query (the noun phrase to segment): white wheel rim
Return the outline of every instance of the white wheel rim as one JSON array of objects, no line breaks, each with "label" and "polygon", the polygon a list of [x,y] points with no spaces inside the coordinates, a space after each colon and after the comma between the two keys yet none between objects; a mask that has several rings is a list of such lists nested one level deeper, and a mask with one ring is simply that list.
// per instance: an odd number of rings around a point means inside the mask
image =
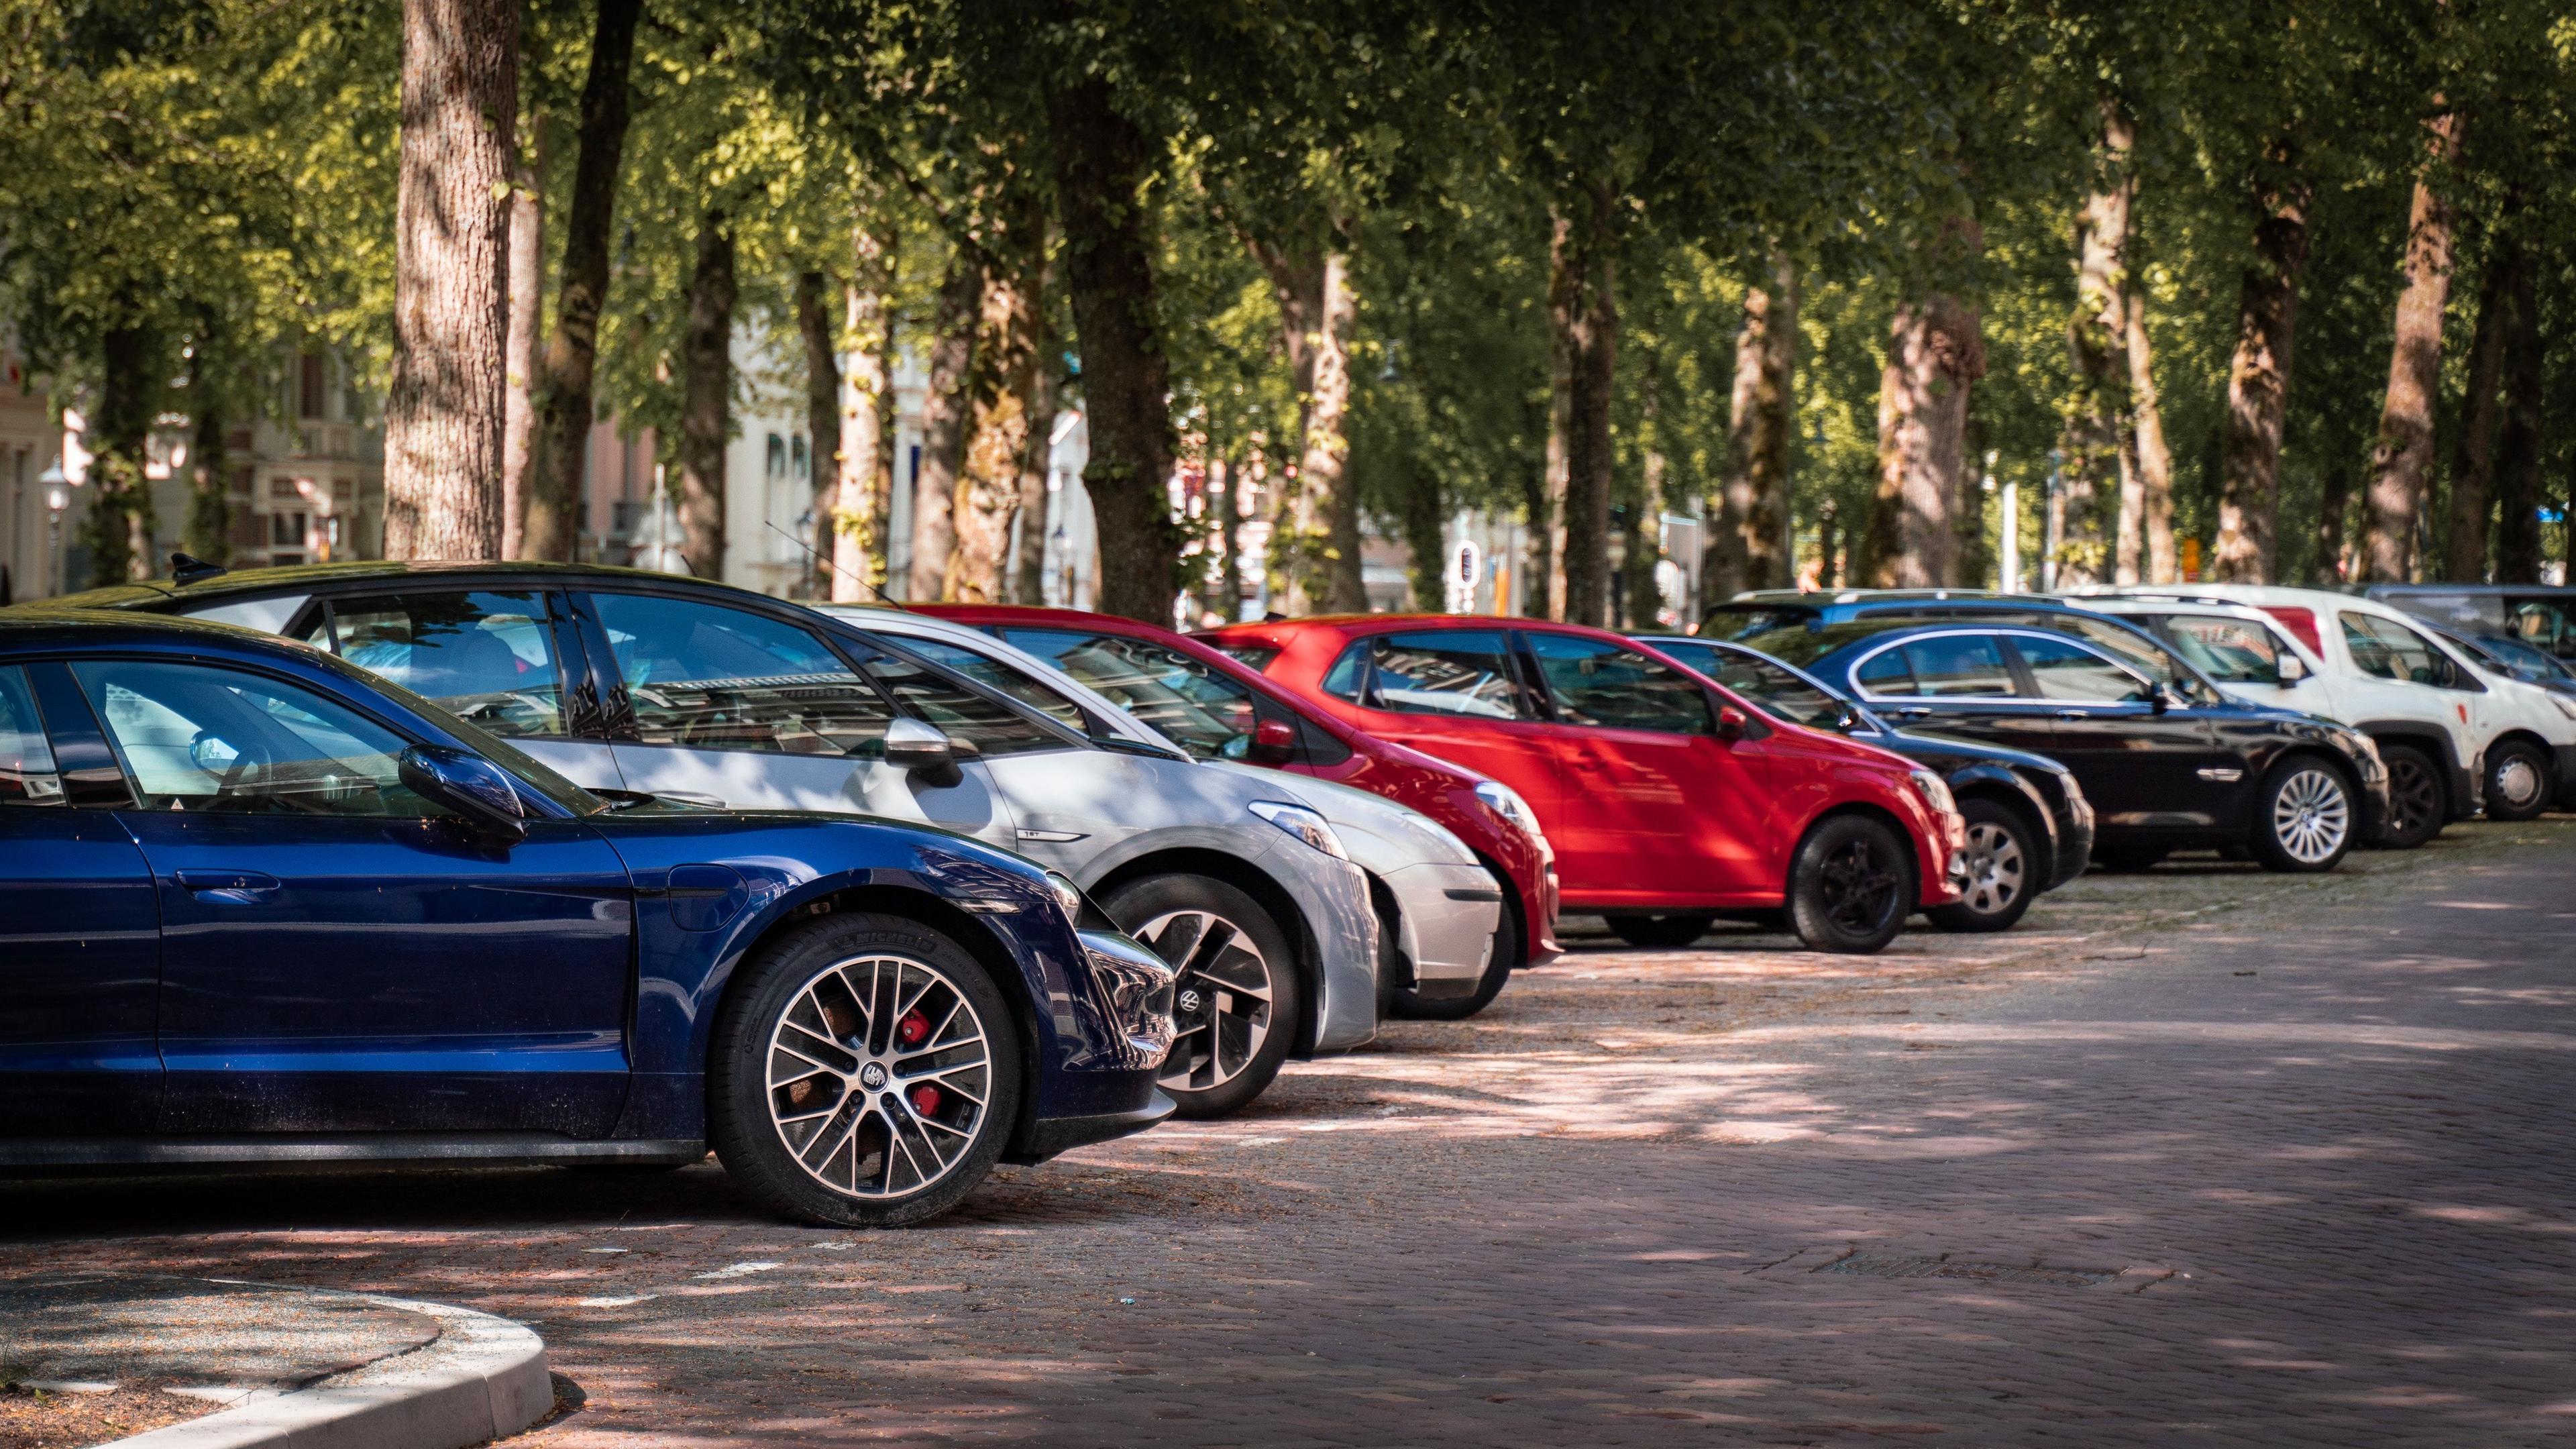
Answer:
[{"label": "white wheel rim", "polygon": [[1160,1082],[1167,1089],[1206,1092],[1240,1076],[1258,1056],[1272,1029],[1272,969],[1250,935],[1222,916],[1204,910],[1182,910],[1155,917],[1132,935],[1174,968],[1175,1034]]},{"label": "white wheel rim", "polygon": [[2350,810],[2347,794],[2340,780],[2324,769],[2302,769],[2286,780],[2275,798],[2272,823],[2277,842],[2286,853],[2303,864],[2317,864],[2332,858],[2342,847],[2348,834]]},{"label": "white wheel rim", "polygon": [[2517,754],[2504,760],[2496,770],[2493,790],[2512,808],[2518,809],[2528,805],[2540,794],[2541,774],[2526,757]]},{"label": "white wheel rim", "polygon": [[1998,915],[2020,899],[2026,886],[2027,863],[2020,842],[2010,830],[1990,821],[1971,822],[1967,829],[1968,884],[1963,893],[1963,904],[1979,915]]},{"label": "white wheel rim", "polygon": [[768,1099],[778,1137],[807,1174],[837,1194],[882,1199],[910,1196],[946,1178],[965,1160],[984,1128],[990,1091],[991,1046],[973,1005],[946,972],[912,957],[870,954],[824,967],[801,988],[770,1033],[767,1067]]}]

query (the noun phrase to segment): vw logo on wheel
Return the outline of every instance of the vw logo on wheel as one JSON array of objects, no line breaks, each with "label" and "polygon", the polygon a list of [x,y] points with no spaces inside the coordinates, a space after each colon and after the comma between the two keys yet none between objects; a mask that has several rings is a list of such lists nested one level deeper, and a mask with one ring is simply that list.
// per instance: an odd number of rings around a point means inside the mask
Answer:
[{"label": "vw logo on wheel", "polygon": [[1179,1011],[1184,1014],[1194,1014],[1201,1008],[1202,1000],[1199,993],[1193,989],[1185,989],[1177,996],[1176,1005]]},{"label": "vw logo on wheel", "polygon": [[861,1069],[858,1080],[863,1088],[871,1091],[882,1090],[887,1083],[888,1075],[883,1065],[875,1062],[870,1062]]}]

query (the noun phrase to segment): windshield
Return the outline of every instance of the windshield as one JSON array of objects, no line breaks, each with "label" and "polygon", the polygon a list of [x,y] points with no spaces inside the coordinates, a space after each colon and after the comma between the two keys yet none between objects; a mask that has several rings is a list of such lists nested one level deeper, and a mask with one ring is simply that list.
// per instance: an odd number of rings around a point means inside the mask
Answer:
[{"label": "windshield", "polygon": [[2237,683],[2280,684],[2281,643],[2266,627],[2254,621],[2219,615],[2176,614],[2153,619],[2159,635],[2196,668],[2214,680]]},{"label": "windshield", "polygon": [[2559,680],[2576,679],[2556,657],[2519,640],[2493,635],[2483,634],[2466,638],[2462,641],[2473,650],[2497,661],[2503,668],[2527,678]]},{"label": "windshield", "polygon": [[464,720],[411,690],[351,665],[342,664],[369,687],[436,724],[478,754],[502,767],[555,803],[579,815],[599,814],[610,809],[610,804],[504,740]]},{"label": "windshield", "polygon": [[1807,605],[1743,602],[1716,605],[1703,614],[1698,637],[1741,643],[1763,633],[1804,625],[1819,617],[1819,610]]},{"label": "windshield", "polygon": [[1838,728],[1845,714],[1845,704],[1835,695],[1781,664],[1744,650],[1687,640],[1657,639],[1649,641],[1666,654],[1690,666],[1744,698],[1766,714],[1786,722],[1827,730]]},{"label": "windshield", "polygon": [[1846,645],[1911,626],[1908,620],[1856,622],[1814,627],[1802,622],[1754,634],[1735,641],[1752,650],[1797,667],[1810,667],[1819,659]]}]

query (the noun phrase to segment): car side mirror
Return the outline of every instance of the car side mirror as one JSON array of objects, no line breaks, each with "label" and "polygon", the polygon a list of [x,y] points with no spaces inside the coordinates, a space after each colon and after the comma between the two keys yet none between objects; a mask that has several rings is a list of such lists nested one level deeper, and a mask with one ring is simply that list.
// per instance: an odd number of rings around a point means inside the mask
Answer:
[{"label": "car side mirror", "polygon": [[956,784],[962,779],[954,742],[940,730],[924,722],[906,717],[892,720],[883,739],[883,756],[889,766],[915,773],[927,784],[942,788]]},{"label": "car side mirror", "polygon": [[1741,709],[1731,705],[1721,705],[1716,712],[1716,737],[1729,742],[1741,740],[1746,735],[1749,721]]},{"label": "car side mirror", "polygon": [[2303,662],[2296,655],[2282,654],[2277,662],[2277,677],[2279,686],[2285,688],[2293,687],[2309,675]]},{"label": "car side mirror", "polygon": [[1246,757],[1256,763],[1267,765],[1285,765],[1294,758],[1297,741],[1296,728],[1289,720],[1275,719],[1260,719],[1256,724]]},{"label": "car side mirror", "polygon": [[528,833],[523,802],[511,780],[498,766],[465,750],[433,745],[415,745],[404,750],[397,763],[400,782],[417,794],[462,818],[481,836],[507,847],[523,842]]},{"label": "car side mirror", "polygon": [[1850,733],[1861,728],[1864,722],[1860,711],[1846,702],[1840,709],[1833,726],[1837,732]]}]

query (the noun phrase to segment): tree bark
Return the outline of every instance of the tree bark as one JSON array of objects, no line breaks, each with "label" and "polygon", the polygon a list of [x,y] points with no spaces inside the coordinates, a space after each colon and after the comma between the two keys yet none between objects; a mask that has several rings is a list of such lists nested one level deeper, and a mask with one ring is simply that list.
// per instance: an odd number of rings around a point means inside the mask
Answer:
[{"label": "tree bark", "polygon": [[886,575],[887,518],[891,500],[891,449],[885,413],[892,348],[887,295],[891,288],[891,242],[861,224],[852,231],[852,273],[845,290],[844,333],[851,351],[837,436],[837,489],[832,505],[832,600],[854,603],[875,596]]},{"label": "tree bark", "polygon": [[1022,472],[1032,428],[1042,428],[1033,415],[1040,368],[1041,301],[1045,284],[1045,212],[1039,199],[1031,195],[1012,208],[994,247],[982,253],[980,316],[972,346],[971,431],[951,513],[956,539],[943,583],[943,597],[969,603],[1005,602],[1012,519],[1021,504]]},{"label": "tree bark", "polygon": [[2511,297],[2511,326],[2505,349],[2505,403],[2502,433],[2496,448],[2496,582],[2511,584],[2538,584],[2542,552],[2538,510],[2542,494],[2542,459],[2541,436],[2546,342],[2541,329],[2534,268],[2527,264],[2517,267]]},{"label": "tree bark", "polygon": [[2151,345],[2146,325],[2144,295],[2133,277],[2125,310],[2131,406],[2130,421],[2140,487],[2143,519],[2145,582],[2170,585],[2179,578],[2173,527],[2172,459],[2162,426],[2159,395],[2154,379]]},{"label": "tree bark", "polygon": [[2118,475],[2126,377],[2118,353],[2125,349],[2126,262],[2133,184],[2129,169],[2133,133],[2125,110],[2107,97],[2102,104],[2102,134],[2094,156],[2096,178],[2077,219],[2078,297],[2067,329],[2079,396],[2060,436],[2060,492],[2066,518],[2056,576],[2060,586],[2105,582],[2116,562],[2103,537],[2099,489]]},{"label": "tree bark", "polygon": [[2315,545],[2315,557],[2310,570],[2310,582],[2322,587],[2330,587],[2343,582],[2342,559],[2346,543],[2346,524],[2352,493],[2352,470],[2347,462],[2337,459],[2327,466],[2322,481]]},{"label": "tree bark", "polygon": [[808,566],[809,592],[832,598],[833,581],[829,576],[831,512],[838,499],[840,402],[843,389],[840,361],[840,338],[832,317],[833,281],[822,269],[800,271],[794,287],[793,303],[805,361],[806,405],[811,510],[814,520],[814,557]]},{"label": "tree bark", "polygon": [[518,84],[518,5],[515,0],[404,0],[392,377],[387,401],[384,473],[386,557],[400,559],[489,559],[500,553],[500,483],[506,370],[509,206]]},{"label": "tree bark", "polygon": [[1716,518],[1703,565],[1702,594],[1711,603],[1746,589],[1789,587],[1794,566],[1785,549],[1788,513],[1790,448],[1794,432],[1794,374],[1797,343],[1798,275],[1788,255],[1775,252],[1767,285],[1746,289],[1736,346],[1728,441]]},{"label": "tree bark", "polygon": [[[1878,468],[1865,548],[1868,582],[1872,587],[1950,587],[1959,583],[1954,505],[1961,496],[1971,389],[1985,371],[1981,309],[1969,299],[1937,291],[1896,307],[1882,379],[1878,425]],[[1982,229],[1973,218],[1958,218],[1944,229],[1941,248],[1973,255],[1982,247]]]},{"label": "tree bark", "polygon": [[1559,211],[1551,211],[1549,292],[1550,358],[1549,426],[1544,477],[1544,516],[1532,518],[1545,573],[1532,582],[1545,588],[1539,617],[1560,621],[1568,617],[1566,580],[1567,506],[1570,490],[1573,373],[1575,365],[1571,344],[1578,270],[1569,257],[1573,244],[1573,222]]},{"label": "tree bark", "polygon": [[2218,527],[2210,570],[2217,582],[2270,583],[2275,576],[2280,465],[2292,372],[2300,275],[2308,253],[2304,194],[2268,197],[2268,213],[2255,229],[2255,257],[2241,275],[2236,340],[2231,361],[2222,445]]},{"label": "tree bark", "polygon": [[575,556],[582,527],[588,444],[594,420],[594,388],[598,324],[610,287],[615,191],[629,119],[631,56],[643,0],[597,0],[591,51],[581,101],[573,184],[566,216],[553,325],[547,337],[531,403],[535,418],[521,548],[526,558],[570,562]]},{"label": "tree bark", "polygon": [[[531,94],[522,121],[526,149],[514,167],[509,213],[507,330],[501,489],[503,558],[521,558],[534,422],[531,391],[539,360],[544,262],[545,127],[535,95]],[[525,50],[530,74],[542,72],[539,45],[531,38]]]},{"label": "tree bark", "polygon": [[2405,582],[2411,572],[2420,514],[2431,473],[2443,323],[2452,271],[2453,210],[2438,184],[2448,179],[2439,175],[2457,155],[2462,126],[2457,113],[2444,110],[2429,123],[2431,160],[2416,179],[2410,209],[2403,287],[2397,305],[2389,375],[2365,499],[2366,526],[2362,566],[2368,582]]},{"label": "tree bark", "polygon": [[1651,627],[1659,621],[1663,603],[1657,574],[1661,558],[1663,514],[1668,465],[1661,441],[1663,375],[1661,346],[1646,350],[1640,395],[1641,436],[1640,497],[1630,517],[1625,558],[1627,585],[1622,620],[1630,627]]},{"label": "tree bark", "polygon": [[103,587],[153,576],[149,539],[152,532],[150,491],[145,473],[149,434],[160,394],[155,382],[160,355],[158,337],[143,327],[128,324],[109,327],[102,338],[100,394],[85,439],[93,451],[85,484],[90,490],[89,512],[77,535],[89,552],[89,587]]},{"label": "tree bark", "polygon": [[913,478],[910,551],[904,598],[911,603],[943,600],[957,540],[956,503],[970,421],[976,336],[981,322],[985,272],[972,247],[962,243],[953,250],[937,298],[924,395],[920,409],[921,449]]},{"label": "tree bark", "polygon": [[1272,548],[1286,576],[1285,612],[1365,612],[1367,604],[1361,577],[1357,499],[1348,479],[1349,353],[1356,321],[1356,298],[1350,287],[1348,253],[1338,246],[1298,253],[1261,238],[1246,239],[1269,279],[1280,311],[1283,355],[1299,405],[1299,452],[1290,535]]},{"label": "tree bark", "polygon": [[1615,357],[1619,322],[1615,290],[1615,250],[1612,231],[1615,196],[1607,182],[1590,185],[1582,224],[1555,256],[1568,274],[1561,287],[1567,299],[1561,314],[1569,370],[1564,541],[1565,620],[1600,627],[1608,625],[1611,582],[1609,543],[1613,463],[1612,420]]},{"label": "tree bark", "polygon": [[683,391],[679,512],[683,530],[685,561],[697,577],[720,579],[724,574],[726,538],[725,451],[732,431],[731,406],[734,379],[730,344],[737,293],[735,247],[724,212],[711,209],[700,218],[695,260],[687,295],[688,313],[682,346]]},{"label": "tree bark", "polygon": [[2513,330],[2517,270],[2521,261],[2510,238],[2500,237],[2482,278],[2469,360],[2469,381],[2454,442],[2443,579],[2461,582],[2481,582],[2485,579],[2489,516],[2493,509],[2495,437],[2508,332]]},{"label": "tree bark", "polygon": [[1116,107],[1109,81],[1096,77],[1050,84],[1047,99],[1054,153],[1059,220],[1065,231],[1069,288],[1083,366],[1082,382],[1092,450],[1084,475],[1098,524],[1102,568],[1098,606],[1105,612],[1154,623],[1169,623],[1177,579],[1179,539],[1167,495],[1172,449],[1167,357],[1159,336],[1150,216],[1138,193],[1151,165],[1146,139]]}]

